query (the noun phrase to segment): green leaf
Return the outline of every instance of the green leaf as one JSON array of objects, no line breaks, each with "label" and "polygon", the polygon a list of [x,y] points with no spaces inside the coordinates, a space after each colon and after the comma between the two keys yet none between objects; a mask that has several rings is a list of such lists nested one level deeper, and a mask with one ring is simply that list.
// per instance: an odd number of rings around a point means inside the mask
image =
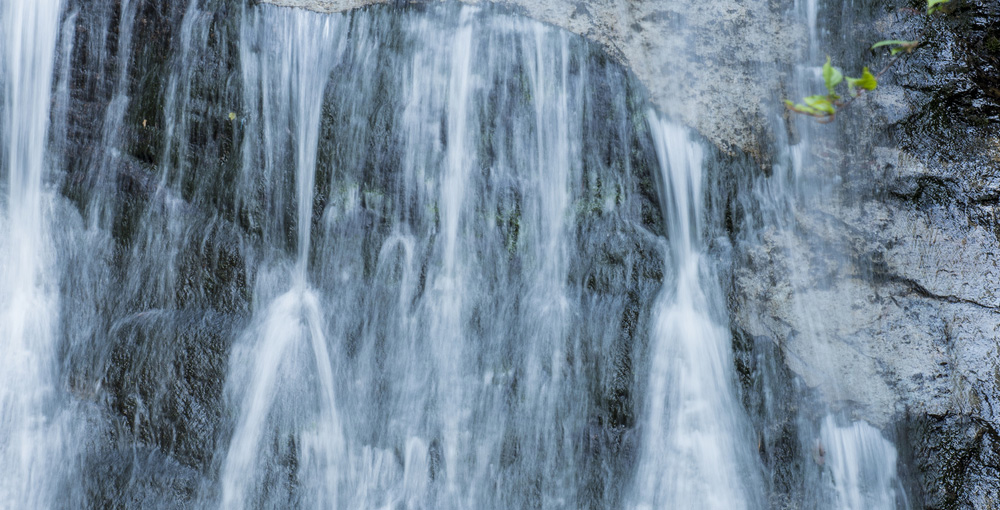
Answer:
[{"label": "green leaf", "polygon": [[878,84],[874,75],[872,75],[868,67],[864,67],[862,75],[860,78],[855,78],[847,77],[848,86],[852,96],[857,96],[856,89],[859,88],[867,90],[875,90]]},{"label": "green leaf", "polygon": [[891,55],[895,55],[903,51],[910,53],[918,46],[919,41],[901,40],[886,40],[875,43],[870,49],[875,49],[886,46],[890,46]]},{"label": "green leaf", "polygon": [[790,110],[800,113],[816,117],[825,117],[830,116],[825,112],[817,109],[800,103],[795,103],[789,100],[785,100],[786,107]]},{"label": "green leaf", "polygon": [[822,115],[819,111],[807,106],[800,103],[795,103],[789,100],[785,100],[786,107],[790,110],[800,113],[817,116]]},{"label": "green leaf", "polygon": [[831,58],[828,56],[823,67],[823,76],[825,85],[830,94],[831,95],[835,95],[835,87],[844,80],[842,72],[831,65]]},{"label": "green leaf", "polygon": [[927,0],[927,14],[929,15],[941,10],[943,6],[941,5],[950,1],[951,0]]},{"label": "green leaf", "polygon": [[830,96],[814,95],[804,98],[806,105],[811,108],[827,114],[832,115],[836,112]]},{"label": "green leaf", "polygon": [[871,49],[876,49],[880,47],[892,45],[895,46],[901,46],[910,44],[916,41],[898,40],[884,40],[878,42],[871,46]]},{"label": "green leaf", "polygon": [[236,119],[236,113],[234,112],[229,112],[228,117],[231,121]]}]

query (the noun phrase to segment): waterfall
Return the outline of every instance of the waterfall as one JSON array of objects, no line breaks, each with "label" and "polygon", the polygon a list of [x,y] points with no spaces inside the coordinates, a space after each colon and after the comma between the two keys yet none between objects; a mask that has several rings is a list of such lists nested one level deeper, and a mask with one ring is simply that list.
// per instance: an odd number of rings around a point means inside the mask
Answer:
[{"label": "waterfall", "polygon": [[659,120],[655,112],[649,112],[649,120],[665,185],[662,192],[674,281],[665,286],[657,302],[651,339],[653,344],[643,435],[642,457],[637,476],[638,508],[671,508],[740,509],[757,508],[761,501],[751,438],[746,417],[736,398],[731,339],[725,323],[725,311],[711,261],[706,261],[702,238],[706,234],[704,196],[703,150],[681,127]]},{"label": "waterfall", "polygon": [[[654,161],[642,115],[631,120],[625,101],[637,99],[626,76],[614,76],[583,40],[540,24],[476,7],[443,5],[396,13],[372,10],[332,16],[263,6],[245,14],[240,45],[245,104],[237,120],[246,133],[242,173],[274,190],[261,234],[275,246],[294,245],[294,262],[280,251],[269,251],[255,283],[253,319],[234,345],[227,378],[228,400],[236,419],[231,441],[221,446],[221,508],[299,504],[311,507],[510,508],[618,505],[625,466],[610,463],[621,449],[626,423],[615,424],[605,408],[607,391],[593,375],[607,371],[605,362],[629,355],[619,323],[625,306],[623,284],[612,272],[602,276],[588,258],[612,247],[594,244],[599,225],[617,225],[628,242],[646,245],[655,266],[654,236],[637,216],[636,180],[628,165]],[[603,289],[604,297],[588,297],[582,292],[588,279]],[[632,391],[630,380],[607,381],[624,392]],[[591,457],[604,449],[608,457],[595,464]],[[621,96],[603,96],[605,86]]]},{"label": "waterfall", "polygon": [[0,174],[5,178],[0,201],[3,207],[0,217],[0,350],[3,354],[0,364],[0,506],[12,508],[45,508],[51,506],[60,487],[60,476],[74,446],[65,436],[58,366],[59,286],[56,255],[50,233],[52,195],[46,150],[49,124],[50,101],[61,5],[58,0],[32,2],[5,2],[0,13],[3,52],[0,61],[3,107],[0,119]]},{"label": "waterfall", "polygon": [[[496,6],[438,2],[374,6],[333,15],[239,1],[10,0],[2,8],[0,200],[0,508],[390,508],[394,509],[625,508],[765,509],[792,491],[803,507],[856,510],[905,508],[897,450],[884,431],[780,385],[777,375],[754,386],[741,379],[730,317],[741,304],[727,302],[726,278],[736,262],[728,235],[754,240],[794,225],[799,200],[825,192],[821,179],[808,176],[813,132],[792,145],[777,128],[775,167],[763,176],[653,108],[641,83],[595,43]],[[776,466],[766,450],[777,418],[747,403],[757,398],[773,410],[782,396],[798,407],[788,466]],[[737,191],[746,224],[728,226],[714,208],[734,181],[747,185]],[[811,54],[818,40],[817,2],[802,0],[810,22]],[[830,325],[819,318],[804,335],[818,346]],[[776,373],[780,351],[772,345],[758,353]],[[803,299],[797,311],[819,316]]]},{"label": "waterfall", "polygon": [[[278,267],[277,274],[256,290],[258,300],[271,303],[255,313],[257,318],[234,349],[230,371],[239,408],[239,419],[222,468],[222,508],[243,508],[248,491],[252,496],[255,485],[260,484],[255,466],[270,463],[260,455],[263,442],[298,440],[300,470],[296,475],[302,478],[303,488],[316,508],[332,508],[337,501],[326,493],[337,488],[337,462],[343,450],[333,377],[335,360],[330,357],[322,319],[322,303],[308,281],[307,271],[313,211],[313,199],[322,98],[330,72],[343,46],[343,20],[323,17],[301,11],[263,14],[264,19],[244,30],[240,48],[245,58],[244,78],[248,96],[259,102],[263,118],[257,119],[264,134],[265,171],[280,172],[288,168],[275,156],[290,154],[294,163],[297,240],[296,258],[292,268]],[[275,431],[266,430],[272,412],[277,415],[272,421],[280,424]],[[284,292],[272,299],[275,292]]]}]

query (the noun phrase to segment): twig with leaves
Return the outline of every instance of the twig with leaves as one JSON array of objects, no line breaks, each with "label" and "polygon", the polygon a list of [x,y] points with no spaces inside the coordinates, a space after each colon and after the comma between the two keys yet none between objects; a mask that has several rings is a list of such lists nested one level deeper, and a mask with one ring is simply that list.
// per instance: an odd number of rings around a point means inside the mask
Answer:
[{"label": "twig with leaves", "polygon": [[[885,47],[890,50],[891,60],[876,74],[872,74],[867,66],[863,68],[861,76],[857,78],[846,77],[847,91],[848,97],[844,98],[837,91],[837,87],[846,80],[843,72],[832,65],[829,55],[822,69],[826,94],[811,95],[804,98],[802,102],[784,101],[786,106],[790,111],[815,117],[819,123],[828,123],[834,119],[839,108],[846,107],[865,92],[875,90],[882,75],[896,63],[902,53],[911,53],[922,43],[918,40],[886,40],[880,41],[871,46],[872,50]],[[927,16],[942,11],[943,5],[951,0],[927,0]]]}]

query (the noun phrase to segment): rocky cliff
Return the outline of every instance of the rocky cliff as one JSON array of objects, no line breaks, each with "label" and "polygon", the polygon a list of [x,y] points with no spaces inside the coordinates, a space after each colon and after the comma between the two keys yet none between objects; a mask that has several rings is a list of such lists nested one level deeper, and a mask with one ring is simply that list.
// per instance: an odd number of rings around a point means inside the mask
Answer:
[{"label": "rocky cliff", "polygon": [[[888,64],[888,58],[866,48],[881,39],[921,39],[921,48],[891,65],[878,90],[851,105],[832,125],[807,128],[813,132],[797,186],[796,199],[780,220],[763,225],[762,235],[743,236],[736,220],[731,233],[736,247],[730,288],[735,336],[777,346],[788,375],[770,384],[791,385],[796,380],[825,407],[868,421],[896,437],[914,484],[915,507],[988,509],[1000,505],[1000,248],[997,215],[1000,190],[1000,5],[990,0],[953,0],[939,16],[923,16],[919,3],[876,0],[839,6],[819,5],[821,39],[845,70],[870,64],[874,70]],[[789,3],[741,0],[691,3],[652,1],[549,1],[504,2],[525,14],[601,42],[648,87],[654,103],[694,127],[726,151],[747,153],[766,167],[783,139],[775,107],[805,42],[806,28],[791,15]],[[321,10],[347,10],[370,1],[273,0],[277,3]],[[792,142],[812,119],[785,115],[784,123]],[[747,193],[744,178],[732,178],[723,194]],[[730,215],[746,210],[745,197],[730,196]],[[747,373],[748,391],[761,374]]]},{"label": "rocky cliff", "polygon": [[[879,88],[825,126],[816,126],[788,205],[777,219],[753,211],[753,183],[772,175],[771,163],[786,157],[781,140],[794,139],[811,119],[784,116],[779,106],[785,83],[805,41],[806,30],[790,13],[790,2],[739,0],[705,2],[524,0],[508,3],[514,10],[596,40],[639,78],[658,107],[695,128],[734,159],[754,162],[733,167],[761,174],[726,176],[716,190],[731,247],[727,287],[746,404],[753,414],[774,413],[776,431],[761,430],[761,453],[774,466],[801,453],[786,445],[799,415],[815,422],[828,409],[868,421],[896,439],[915,508],[984,509],[1000,507],[1000,294],[997,208],[1000,202],[1000,7],[994,0],[953,0],[944,16],[924,17],[904,10],[919,4],[887,0],[854,3],[840,11],[823,6],[824,39],[836,61],[851,69],[886,58],[865,50],[869,40],[921,37],[925,46],[896,63]],[[238,158],[238,124],[226,116],[240,104],[236,13],[240,2],[215,1],[186,23],[183,2],[70,2],[77,33],[62,112],[65,116],[67,173],[62,191],[88,216],[106,223],[114,239],[99,246],[110,261],[143,269],[138,280],[102,268],[120,299],[114,311],[88,304],[64,319],[85,342],[93,316],[129,317],[127,321],[103,324],[115,341],[93,352],[70,379],[81,400],[105,401],[112,414],[105,456],[93,468],[91,503],[131,498],[138,507],[156,498],[193,499],[199,474],[214,470],[209,453],[225,435],[221,386],[231,334],[246,324],[252,305],[248,288],[260,250],[261,203],[234,204],[230,189]],[[657,281],[651,247],[635,255],[610,238],[593,242],[610,267],[592,283],[599,292],[647,300]],[[616,399],[627,400],[627,385],[611,381],[604,390],[611,423],[626,424],[631,418]],[[167,116],[194,118],[180,148],[162,146]],[[357,8],[371,1],[282,0],[274,2],[331,11]],[[77,245],[66,274],[86,274],[94,249]],[[644,312],[633,303],[618,327],[631,338]],[[103,301],[70,275],[72,299],[84,304]],[[157,214],[167,210],[193,219],[185,233]],[[156,267],[144,255],[159,250],[177,255],[167,269]],[[623,273],[637,255],[645,272],[627,287]],[[649,181],[636,184],[646,210],[654,203]],[[103,34],[92,31],[106,19],[135,19],[135,26],[112,23]],[[169,180],[179,196],[157,193],[156,178]],[[768,385],[782,404],[764,402],[760,386]],[[146,237],[134,228],[141,218],[157,227]],[[655,215],[643,210],[636,221],[656,229]],[[168,102],[179,89],[188,99],[183,107]],[[112,107],[125,96],[132,99],[116,118]],[[772,357],[773,367],[752,360],[761,351]],[[150,486],[146,493],[127,485],[137,478]],[[125,470],[114,459],[131,455],[135,461]],[[116,169],[112,176],[89,171],[104,166]],[[152,351],[162,364],[140,363]],[[207,204],[208,213],[185,204]],[[173,311],[150,315],[150,307]]]},{"label": "rocky cliff", "polygon": [[[1000,423],[997,411],[1000,394],[1000,296],[997,208],[1000,195],[1000,38],[1000,6],[995,1],[953,1],[944,14],[927,17],[904,2],[875,2],[820,14],[831,19],[828,39],[834,59],[853,67],[886,65],[888,58],[867,50],[867,42],[885,39],[922,39],[921,48],[899,60],[884,76],[880,88],[839,115],[836,123],[818,129],[804,173],[826,190],[802,194],[785,226],[770,228],[756,242],[744,244],[744,261],[734,273],[735,326],[756,338],[765,338],[780,346],[787,366],[831,405],[894,432],[915,485],[915,508],[988,509],[1000,505]],[[792,131],[810,119],[789,118]]]}]

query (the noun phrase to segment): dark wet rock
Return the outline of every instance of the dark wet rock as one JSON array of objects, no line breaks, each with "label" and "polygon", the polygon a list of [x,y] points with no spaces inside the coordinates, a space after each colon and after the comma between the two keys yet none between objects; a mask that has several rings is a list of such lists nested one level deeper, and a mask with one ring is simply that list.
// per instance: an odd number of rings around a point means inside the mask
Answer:
[{"label": "dark wet rock", "polygon": [[966,415],[917,415],[905,423],[905,434],[914,464],[911,468],[921,490],[923,508],[934,509],[982,509],[995,508],[996,502],[1000,500],[1000,436],[992,423]]},{"label": "dark wet rock", "polygon": [[[746,266],[735,271],[735,289],[740,303],[734,321],[754,336],[769,339],[780,347],[786,364],[807,387],[812,388],[833,408],[890,429],[893,423],[931,416],[953,415],[995,427],[1000,347],[996,326],[998,319],[995,255],[999,250],[996,235],[972,220],[956,207],[921,206],[922,200],[868,199],[848,205],[824,199],[797,213],[793,232],[774,229],[763,233],[762,244],[748,250]],[[987,479],[962,480],[970,492],[955,496],[954,504],[931,508],[989,508],[986,503],[972,503],[971,494],[988,493]],[[928,456],[933,447],[914,449],[914,462],[921,466],[923,476],[944,477],[944,467]],[[949,437],[930,437],[942,431],[931,427],[920,440],[948,444]],[[920,184],[905,184],[907,190],[920,190]]]},{"label": "dark wet rock", "polygon": [[88,474],[84,481],[87,508],[120,509],[142,508],[160,510],[188,509],[199,488],[200,475],[197,471],[185,466],[154,448],[130,446],[102,451],[92,457],[93,462],[86,466]]},{"label": "dark wet rock", "polygon": [[205,472],[208,468],[226,422],[224,417],[223,385],[228,364],[229,343],[245,323],[240,318],[209,312],[177,312],[150,310],[117,321],[112,331],[115,344],[111,351],[109,367],[104,381],[110,405],[121,421],[122,425],[139,443],[155,449],[188,467]]}]

